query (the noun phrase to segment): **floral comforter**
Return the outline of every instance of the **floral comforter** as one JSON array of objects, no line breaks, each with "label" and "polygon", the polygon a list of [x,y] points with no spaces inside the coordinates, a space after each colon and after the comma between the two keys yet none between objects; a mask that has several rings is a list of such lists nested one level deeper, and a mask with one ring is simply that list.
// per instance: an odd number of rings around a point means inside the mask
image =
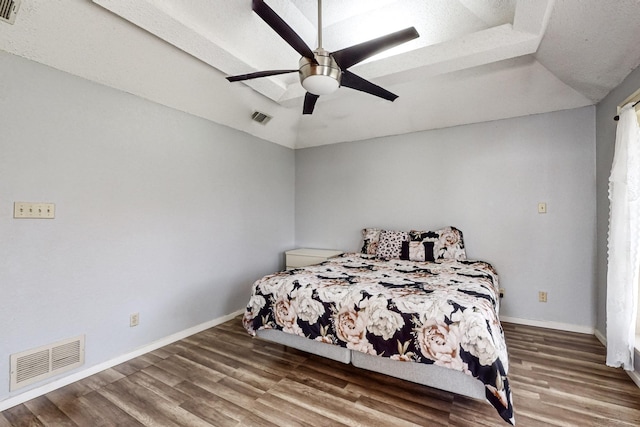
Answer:
[{"label": "floral comforter", "polygon": [[434,364],[467,373],[485,383],[487,399],[507,422],[514,424],[512,399],[507,375],[508,369],[507,349],[498,316],[499,304],[498,275],[490,264],[480,261],[464,261],[418,262],[399,260],[383,261],[365,254],[346,254],[319,265],[275,273],[256,281],[243,320],[245,328],[253,336],[258,329],[275,329],[369,354],[401,361]]}]

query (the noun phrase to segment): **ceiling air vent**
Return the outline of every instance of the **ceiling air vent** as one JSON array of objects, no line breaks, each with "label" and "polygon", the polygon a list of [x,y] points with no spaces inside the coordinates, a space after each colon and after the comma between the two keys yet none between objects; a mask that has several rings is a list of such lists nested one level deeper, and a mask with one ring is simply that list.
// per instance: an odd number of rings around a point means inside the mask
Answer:
[{"label": "ceiling air vent", "polygon": [[85,336],[80,336],[11,355],[10,358],[10,392],[25,386],[75,368],[84,364],[85,348]]},{"label": "ceiling air vent", "polygon": [[15,21],[16,16],[21,0],[0,0],[0,21],[6,22],[12,25]]},{"label": "ceiling air vent", "polygon": [[270,121],[272,117],[266,114],[261,112],[256,111],[252,114],[251,119],[261,124],[265,125]]}]

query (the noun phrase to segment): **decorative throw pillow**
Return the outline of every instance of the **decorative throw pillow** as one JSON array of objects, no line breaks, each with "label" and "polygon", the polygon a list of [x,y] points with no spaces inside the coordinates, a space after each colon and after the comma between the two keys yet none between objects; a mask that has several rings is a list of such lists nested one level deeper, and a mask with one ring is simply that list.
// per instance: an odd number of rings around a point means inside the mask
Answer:
[{"label": "decorative throw pillow", "polygon": [[401,252],[400,259],[404,260],[419,261],[427,261],[434,262],[434,251],[433,253],[434,242],[424,241],[407,241],[402,243],[402,247]]},{"label": "decorative throw pillow", "polygon": [[376,255],[377,251],[378,245],[381,229],[375,228],[366,228],[362,230],[363,240],[363,245],[360,253],[367,254]]},{"label": "decorative throw pillow", "polygon": [[378,258],[385,259],[396,259],[400,257],[402,246],[402,242],[409,241],[409,236],[407,232],[401,231],[381,230],[376,255]]},{"label": "decorative throw pillow", "polygon": [[433,231],[421,231],[413,230],[409,233],[411,241],[426,242],[433,242],[433,253],[436,260],[448,259],[461,260],[466,260],[466,254],[464,245],[462,232],[454,227],[451,226]]},{"label": "decorative throw pillow", "polygon": [[434,253],[437,259],[444,259],[465,260],[467,259],[464,245],[462,232],[454,227],[451,226],[438,230],[439,236],[438,241],[434,243]]}]

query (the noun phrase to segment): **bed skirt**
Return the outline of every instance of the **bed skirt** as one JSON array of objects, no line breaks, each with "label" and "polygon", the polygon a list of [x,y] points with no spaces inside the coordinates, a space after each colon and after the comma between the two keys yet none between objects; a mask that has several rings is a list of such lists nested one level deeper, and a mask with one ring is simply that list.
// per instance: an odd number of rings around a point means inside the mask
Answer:
[{"label": "bed skirt", "polygon": [[486,401],[486,389],[482,382],[462,372],[456,371],[435,365],[430,365],[418,363],[397,361],[386,358],[366,354],[356,351],[333,345],[315,341],[273,329],[256,330],[256,335],[262,339],[280,344],[346,364],[350,363],[356,367],[384,374],[393,377],[465,396],[476,399]]}]

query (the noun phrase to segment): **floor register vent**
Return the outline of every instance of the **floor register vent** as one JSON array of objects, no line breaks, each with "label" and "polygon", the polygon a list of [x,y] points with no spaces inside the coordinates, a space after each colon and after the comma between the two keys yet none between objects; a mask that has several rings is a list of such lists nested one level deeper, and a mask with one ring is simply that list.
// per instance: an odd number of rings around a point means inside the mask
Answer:
[{"label": "floor register vent", "polygon": [[29,350],[10,355],[10,391],[14,390],[56,375],[75,368],[84,364],[85,354],[85,336],[83,335],[77,337],[61,341]]},{"label": "floor register vent", "polygon": [[10,24],[14,24],[17,12],[20,4],[20,0],[0,0],[0,21],[6,22]]}]

